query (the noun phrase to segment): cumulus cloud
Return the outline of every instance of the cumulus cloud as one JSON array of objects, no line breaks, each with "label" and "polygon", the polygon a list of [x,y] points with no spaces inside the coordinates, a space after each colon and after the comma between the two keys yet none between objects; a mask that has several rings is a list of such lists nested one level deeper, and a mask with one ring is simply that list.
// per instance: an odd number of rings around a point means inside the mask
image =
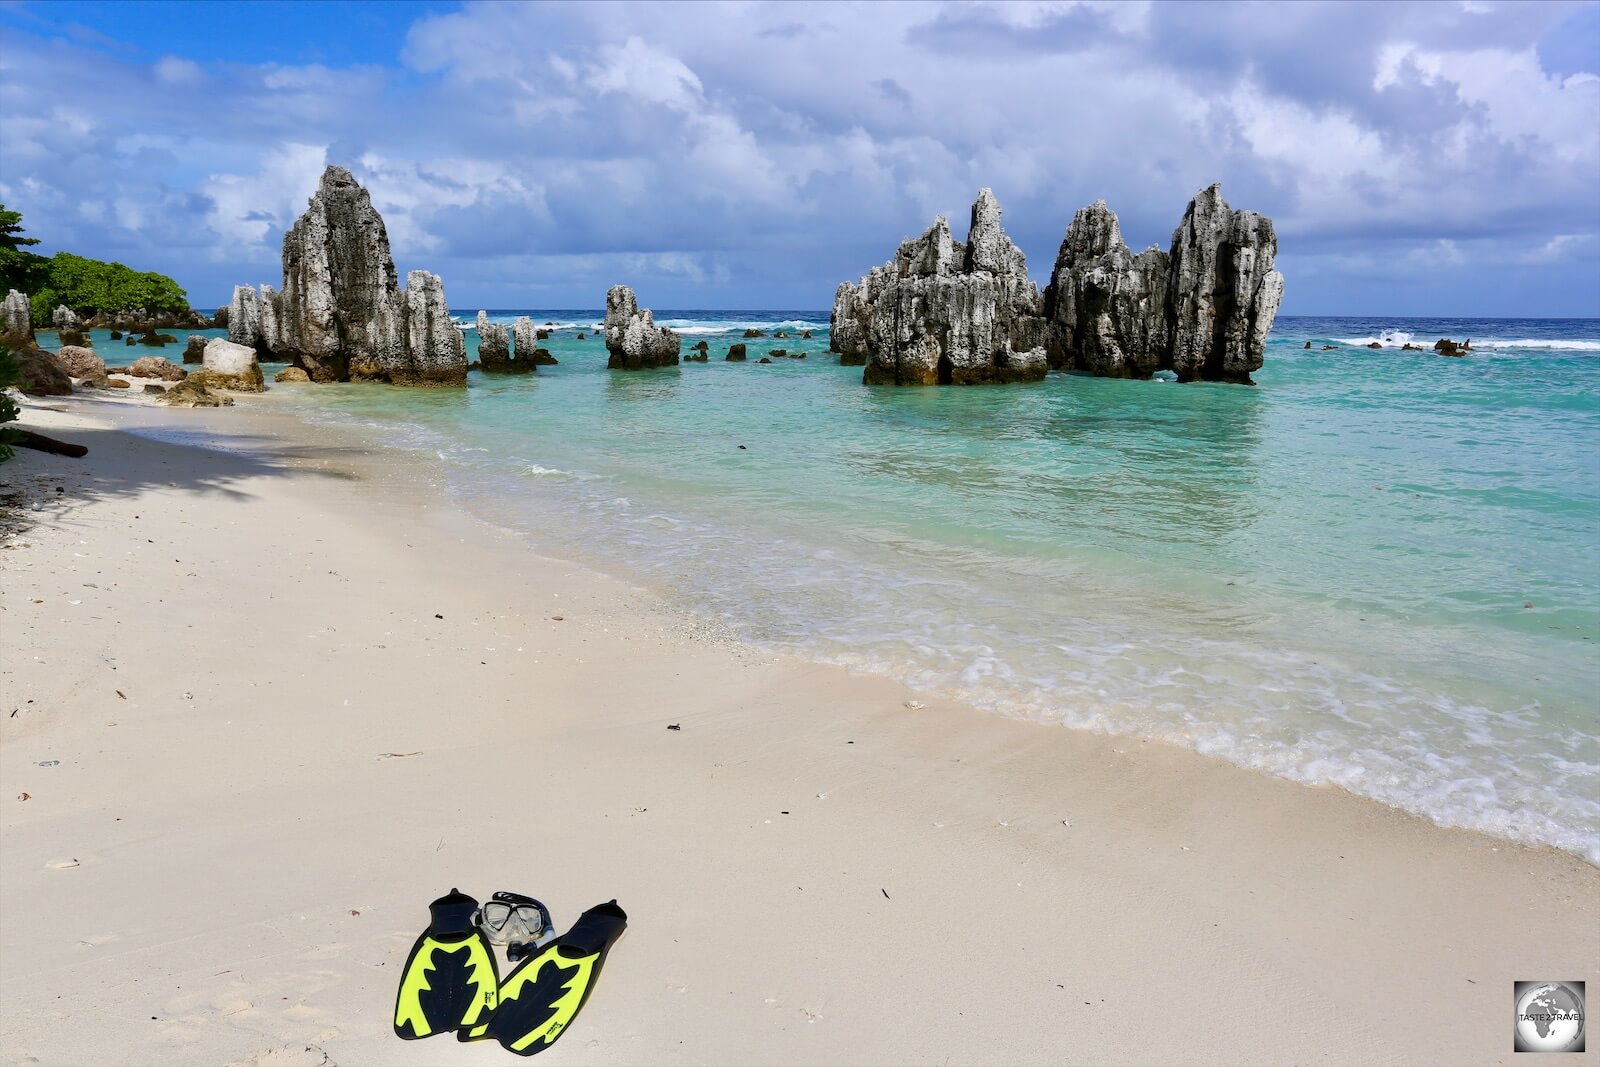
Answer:
[{"label": "cumulus cloud", "polygon": [[[1552,46],[1594,19],[1571,4],[1416,4],[1259,6],[1045,2],[992,4],[831,5],[802,11],[791,5],[475,5],[418,19],[398,54],[372,56],[360,67],[252,61],[248,40],[223,59],[162,49],[148,58],[15,22],[0,68],[1,196],[56,246],[122,256],[178,275],[200,302],[222,298],[234,282],[274,278],[279,234],[301,209],[325,160],[350,165],[386,216],[399,265],[442,271],[456,304],[594,306],[609,283],[628,280],[655,306],[825,306],[838,279],[856,276],[941,212],[960,222],[979,186],[994,186],[1036,276],[1043,277],[1074,209],[1104,196],[1120,214],[1130,244],[1167,243],[1189,196],[1220,179],[1230,200],[1278,221],[1289,312],[1388,312],[1400,278],[1414,314],[1473,310],[1600,315],[1600,71],[1580,68],[1584,51]],[[1498,307],[1494,301],[1511,291],[1541,298],[1540,306]]]}]

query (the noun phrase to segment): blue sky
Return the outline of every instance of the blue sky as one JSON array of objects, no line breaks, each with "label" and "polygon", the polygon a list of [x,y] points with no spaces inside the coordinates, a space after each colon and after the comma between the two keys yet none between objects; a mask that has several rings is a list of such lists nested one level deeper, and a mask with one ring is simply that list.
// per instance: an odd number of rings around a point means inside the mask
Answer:
[{"label": "blue sky", "polygon": [[1043,283],[1072,212],[1101,197],[1118,213],[1130,245],[1167,244],[1190,196],[1219,179],[1230,202],[1275,218],[1289,314],[1600,316],[1600,4],[1466,1],[1411,4],[622,4],[0,3],[0,197],[45,245],[172,274],[200,307],[223,303],[234,284],[279,281],[279,242],[329,161],[350,166],[387,219],[398,268],[440,272],[453,307],[599,307],[608,286],[626,281],[653,307],[826,308],[838,281],[858,276],[943,212],[961,234],[976,190],[993,186],[1034,277]]}]

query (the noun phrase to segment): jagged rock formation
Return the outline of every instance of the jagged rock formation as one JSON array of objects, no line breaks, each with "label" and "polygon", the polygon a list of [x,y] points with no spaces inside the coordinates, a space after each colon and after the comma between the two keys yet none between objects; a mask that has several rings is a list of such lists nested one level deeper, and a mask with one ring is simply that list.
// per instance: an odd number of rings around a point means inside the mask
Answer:
[{"label": "jagged rock formation", "polygon": [[610,354],[608,368],[630,370],[678,364],[681,341],[677,334],[668,329],[655,326],[652,313],[649,309],[639,310],[633,290],[624,285],[617,285],[608,290],[604,326],[606,346]]},{"label": "jagged rock formation", "polygon": [[837,291],[831,320],[832,346],[844,363],[866,362],[863,380],[868,384],[921,385],[1029,381],[1042,379],[1048,370],[1044,342],[1046,333],[1037,286],[1028,279],[1024,256],[1000,228],[1001,210],[991,191],[984,188],[973,205],[968,243],[955,241],[943,216],[919,237],[903,242],[892,261],[869,272],[858,284],[843,283]]},{"label": "jagged rock formation", "polygon": [[1172,368],[1183,382],[1195,379],[1250,382],[1250,373],[1262,367],[1266,340],[1283,295],[1283,277],[1273,269],[1277,243],[1272,221],[1251,211],[1230,211],[1216,183],[1194,197],[1172,240],[1170,287],[1173,313]]},{"label": "jagged rock formation", "polygon": [[20,348],[34,343],[34,335],[32,327],[31,306],[28,297],[15,289],[10,289],[0,309],[0,342],[12,348]]},{"label": "jagged rock formation", "polygon": [[533,370],[536,365],[537,352],[541,351],[538,343],[542,332],[527,316],[518,316],[512,325],[513,361],[521,366],[512,369]]},{"label": "jagged rock formation", "polygon": [[182,359],[183,364],[202,364],[205,346],[209,338],[200,334],[191,334],[187,340]]},{"label": "jagged rock formation", "polygon": [[1166,253],[1155,246],[1134,256],[1123,241],[1115,214],[1101,201],[1078,212],[1067,230],[1043,302],[1049,324],[1051,365],[1108,376],[1145,378],[1162,369],[1175,371],[1180,381],[1210,380],[1247,383],[1263,362],[1266,339],[1282,297],[1282,276],[1273,270],[1277,242],[1271,221],[1253,212],[1230,210],[1216,183],[1192,199]]},{"label": "jagged rock formation", "polygon": [[1051,365],[1086,371],[1101,376],[1146,378],[1160,368],[1171,345],[1167,306],[1169,255],[1154,246],[1134,256],[1122,239],[1117,217],[1102,200],[1077,212],[1069,226],[1044,296],[1045,317],[1051,324]]},{"label": "jagged rock formation", "polygon": [[1273,270],[1277,242],[1271,220],[1252,212],[1231,210],[1214,184],[1192,199],[1167,252],[1155,247],[1134,255],[1124,243],[1116,216],[1102,200],[1078,212],[1069,226],[1043,297],[1027,278],[1023,255],[1000,228],[1000,209],[989,189],[979,193],[966,244],[954,240],[943,217],[918,238],[903,243],[892,261],[837,289],[830,322],[831,348],[845,365],[867,364],[863,379],[869,384],[958,384],[1039,379],[1049,366],[1108,376],[1145,378],[1159,370],[1172,370],[1181,381],[1208,380],[1246,383],[1263,362],[1266,339],[1282,297],[1282,276]]},{"label": "jagged rock formation", "polygon": [[529,369],[521,366],[513,367],[511,349],[511,328],[503,324],[490,323],[486,311],[478,310],[475,327],[479,343],[478,348],[479,359],[482,369],[487,372],[504,372]]},{"label": "jagged rock formation", "polygon": [[80,325],[79,316],[71,309],[63,305],[58,305],[52,315],[52,325],[58,329],[77,329]]},{"label": "jagged rock formation", "polygon": [[746,345],[741,342],[731,344],[724,361],[747,361],[747,352]]},{"label": "jagged rock formation", "polygon": [[236,286],[226,316],[229,341],[256,349],[259,356],[272,356],[281,346],[279,327],[282,307],[281,297],[272,286],[262,284],[259,293],[248,286]]},{"label": "jagged rock formation", "polygon": [[399,287],[386,229],[369,196],[344,167],[329,166],[305,212],[283,236],[283,292],[263,286],[258,294],[246,287],[236,287],[227,317],[230,341],[299,364],[314,381],[376,380],[405,385],[464,386],[467,364],[463,340],[450,319],[440,278],[425,271],[411,271],[404,291]]}]

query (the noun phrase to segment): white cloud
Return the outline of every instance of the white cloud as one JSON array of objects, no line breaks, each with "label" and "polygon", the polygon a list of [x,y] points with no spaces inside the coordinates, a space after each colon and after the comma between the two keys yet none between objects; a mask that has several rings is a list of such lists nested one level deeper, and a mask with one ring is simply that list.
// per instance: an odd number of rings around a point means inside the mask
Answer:
[{"label": "white cloud", "polygon": [[214,173],[201,182],[200,189],[211,201],[208,224],[227,246],[217,249],[237,257],[241,245],[269,247],[301,211],[327,163],[327,146],[286,142],[265,153],[252,174]]},{"label": "white cloud", "polygon": [[[10,50],[0,71],[0,141],[7,149],[0,194],[19,200],[33,230],[197,271],[208,294],[276,275],[279,233],[303,208],[325,161],[351,165],[385,216],[397,258],[482,287],[461,297],[495,304],[493,293],[562,285],[571,304],[612,271],[642,271],[693,302],[825,304],[837,279],[856,276],[941,211],[960,225],[977,187],[993,185],[1036,276],[1043,275],[1074,209],[1105,196],[1133,245],[1167,241],[1189,195],[1220,179],[1231,202],[1277,219],[1285,261],[1312,278],[1340,274],[1359,289],[1365,272],[1423,259],[1481,273],[1480,292],[1496,293],[1493,269],[1556,270],[1600,235],[1600,77],[1545,73],[1535,45],[1564,9],[1522,6],[1470,12],[1459,5],[1281,6],[1267,19],[1256,6],[1038,3],[1014,4],[615,6],[476,4],[419,20],[394,63],[342,68],[252,62],[247,41],[216,62],[164,57],[146,65],[57,43]],[[1288,307],[1305,292],[1289,275]],[[77,206],[108,205],[98,220]]]}]

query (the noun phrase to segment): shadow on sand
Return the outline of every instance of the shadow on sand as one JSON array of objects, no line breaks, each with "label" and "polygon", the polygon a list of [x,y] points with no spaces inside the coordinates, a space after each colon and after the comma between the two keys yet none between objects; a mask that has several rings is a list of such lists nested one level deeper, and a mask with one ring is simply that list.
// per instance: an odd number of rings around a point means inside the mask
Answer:
[{"label": "shadow on sand", "polygon": [[10,536],[37,522],[66,522],[78,506],[97,500],[157,491],[223,496],[240,501],[253,496],[242,486],[252,478],[320,478],[355,482],[359,477],[353,467],[359,459],[372,454],[366,449],[340,445],[294,443],[263,435],[165,425],[148,427],[130,426],[117,429],[65,428],[46,430],[53,437],[88,447],[88,456],[72,458],[19,448],[12,459],[0,465],[0,536]]}]

